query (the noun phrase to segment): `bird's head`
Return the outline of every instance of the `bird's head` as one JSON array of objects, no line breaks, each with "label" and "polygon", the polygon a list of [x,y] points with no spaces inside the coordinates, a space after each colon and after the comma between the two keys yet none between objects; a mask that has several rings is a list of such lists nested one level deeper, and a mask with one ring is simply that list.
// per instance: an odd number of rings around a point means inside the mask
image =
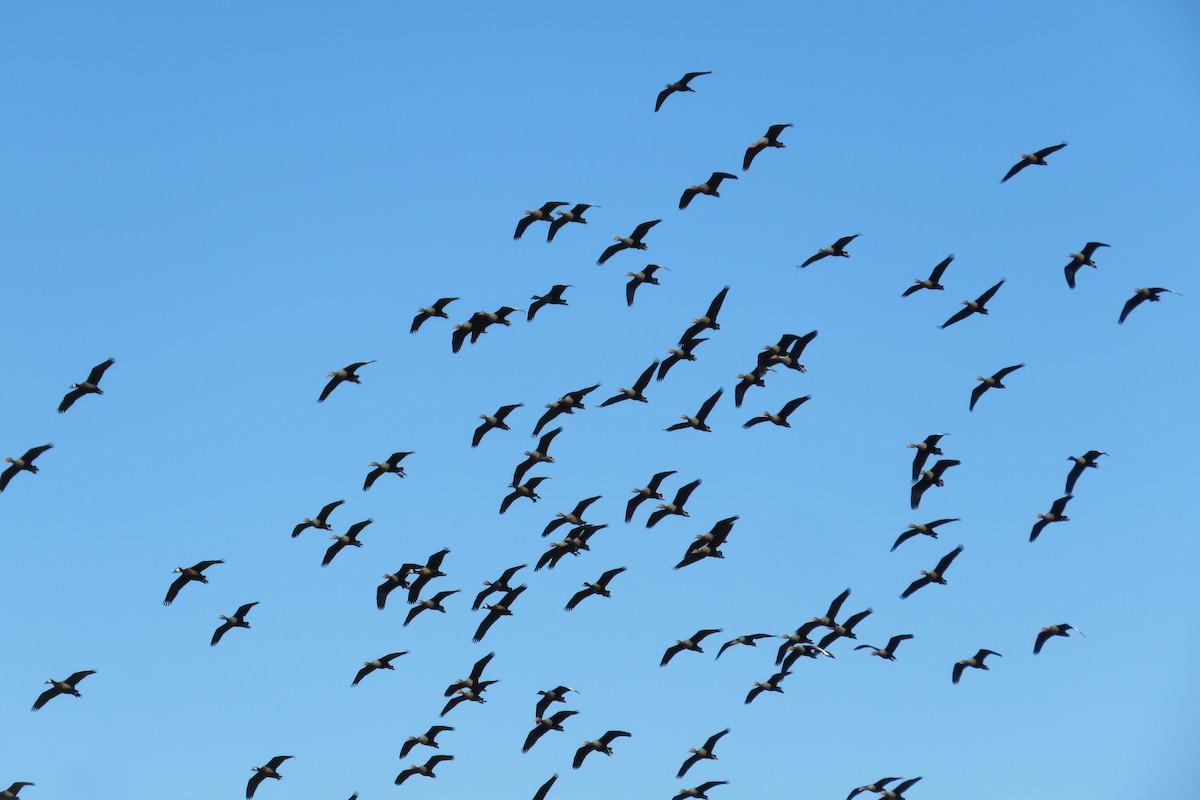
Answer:
[{"label": "bird's head", "polygon": [[220,615],[219,614],[218,619],[226,621],[230,620],[228,619],[230,618],[224,615]]},{"label": "bird's head", "polygon": [[368,466],[373,467],[382,467],[383,465],[377,462],[369,462]]},{"label": "bird's head", "polygon": [[618,242],[622,240],[622,237],[618,236],[614,236],[613,239],[613,241],[618,241]]},{"label": "bird's head", "polygon": [[14,459],[10,457],[5,457],[2,462],[9,463],[16,463]]},{"label": "bird's head", "polygon": [[181,573],[183,572],[183,568],[178,566],[172,570],[172,573]]},{"label": "bird's head", "polygon": [[73,389],[78,388],[82,385],[78,383],[72,383],[69,388]]},{"label": "bird's head", "polygon": [[333,377],[337,374],[334,372],[328,372],[326,375],[326,377]]}]

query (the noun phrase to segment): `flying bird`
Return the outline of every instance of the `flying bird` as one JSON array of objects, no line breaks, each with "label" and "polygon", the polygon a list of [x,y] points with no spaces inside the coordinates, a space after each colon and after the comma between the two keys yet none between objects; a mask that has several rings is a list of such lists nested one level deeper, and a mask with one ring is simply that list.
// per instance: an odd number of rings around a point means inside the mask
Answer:
[{"label": "flying bird", "polygon": [[1109,247],[1110,245],[1099,242],[1087,242],[1080,252],[1067,254],[1071,261],[1064,267],[1064,272],[1069,288],[1074,289],[1077,271],[1083,266],[1098,267],[1092,259],[1095,250],[1101,247]]},{"label": "flying bird", "polygon": [[461,590],[456,589],[441,592],[436,594],[431,598],[419,600],[409,611],[402,626],[407,626],[421,611],[430,610],[446,613],[444,606],[442,604],[444,600]]},{"label": "flying bird", "polygon": [[512,323],[507,317],[511,314],[522,310],[508,306],[502,306],[494,312],[476,311],[466,322],[454,325],[452,335],[452,352],[457,354],[468,337],[471,344],[476,343],[489,327],[495,324],[499,324],[509,328]]},{"label": "flying bird", "polygon": [[689,638],[683,640],[679,640],[665,651],[660,663],[660,667],[666,666],[672,659],[675,655],[686,650],[700,653],[704,653],[699,643],[707,637],[713,634],[721,632],[721,629],[703,629],[698,631]]},{"label": "flying bird", "polygon": [[250,625],[245,618],[251,609],[259,603],[256,601],[242,605],[238,608],[234,615],[229,616],[221,615],[218,618],[224,621],[215,631],[210,642],[210,646],[215,646],[227,632],[236,627],[249,629]]},{"label": "flying bird", "polygon": [[1030,535],[1029,541],[1034,542],[1048,524],[1058,522],[1069,521],[1070,518],[1064,514],[1065,508],[1068,502],[1072,499],[1072,495],[1067,494],[1054,501],[1049,512],[1037,515],[1038,520],[1033,526]]},{"label": "flying bird", "polygon": [[33,705],[31,710],[36,712],[57,695],[66,694],[77,698],[81,696],[76,685],[89,675],[95,674],[95,670],[85,670],[74,673],[61,682],[53,679],[47,679],[44,683],[49,684],[51,688],[42,692]]},{"label": "flying bird", "polygon": [[697,338],[680,342],[678,347],[668,349],[669,356],[662,361],[656,380],[660,381],[664,379],[671,368],[680,361],[695,361],[696,357],[693,352],[694,348],[708,339],[706,338]]},{"label": "flying bird", "polygon": [[570,717],[580,712],[572,710],[562,710],[548,718],[536,717],[534,728],[528,733],[521,751],[526,752],[547,732],[551,730],[560,731],[564,730],[562,723]]},{"label": "flying bird", "polygon": [[424,745],[438,750],[440,746],[436,739],[439,734],[445,731],[454,731],[455,727],[440,725],[432,725],[425,733],[415,737],[407,737],[399,753],[399,758],[403,759],[408,755],[410,751],[418,745]]},{"label": "flying bird", "polygon": [[373,519],[368,519],[352,524],[345,534],[329,537],[335,542],[328,547],[320,566],[326,567],[341,550],[348,546],[361,548],[362,544],[357,537],[368,525],[372,524]]},{"label": "flying bird", "polygon": [[697,763],[701,760],[716,760],[717,756],[712,752],[721,738],[729,733],[731,729],[727,728],[709,737],[700,748],[689,748],[688,752],[692,754],[684,761],[676,775],[677,779],[681,778]]},{"label": "flying bird", "polygon": [[840,238],[831,245],[827,247],[822,248],[803,262],[799,267],[802,268],[806,267],[817,261],[830,256],[836,256],[849,258],[851,254],[844,249],[848,244],[861,234],[855,234],[853,235]]},{"label": "flying bird", "polygon": [[571,511],[566,513],[558,512],[553,519],[542,532],[541,536],[546,537],[560,526],[566,524],[574,526],[588,525],[582,516],[590,505],[603,497],[599,495],[581,500]]},{"label": "flying bird", "polygon": [[744,703],[748,705],[757,697],[764,692],[784,693],[781,687],[782,682],[790,673],[786,671],[782,671],[773,675],[765,682],[753,681],[753,687],[746,696]]},{"label": "flying bird", "polygon": [[283,762],[294,757],[289,755],[274,756],[266,765],[251,767],[255,774],[249,779],[246,789],[246,795],[247,800],[253,797],[258,787],[266,778],[281,779],[282,775],[277,771]]},{"label": "flying bird", "polygon": [[376,362],[374,360],[363,362],[357,362],[335,371],[327,373],[327,377],[331,378],[322,391],[318,399],[318,403],[323,402],[337,386],[344,382],[359,384],[361,383],[360,378],[355,372],[363,366]]},{"label": "flying bird", "polygon": [[417,577],[409,584],[407,600],[411,605],[416,603],[420,593],[431,580],[438,577],[443,577],[447,574],[441,570],[441,566],[446,556],[450,551],[449,547],[442,549],[430,555],[425,565],[413,564],[407,564],[402,567],[402,570]]},{"label": "flying bird", "polygon": [[364,480],[363,491],[369,490],[376,480],[385,473],[395,474],[402,478],[406,477],[405,469],[398,463],[409,455],[413,454],[413,451],[400,451],[390,455],[385,462],[370,462],[368,466],[373,467]]},{"label": "flying bird", "polygon": [[684,556],[679,563],[675,565],[675,569],[680,569],[700,561],[706,558],[713,558],[724,559],[724,554],[719,548],[724,545],[735,524],[739,517],[735,515],[718,521],[708,532],[697,535],[686,551]]},{"label": "flying bird", "polygon": [[927,460],[930,455],[945,455],[938,445],[941,438],[949,434],[943,433],[938,433],[927,436],[922,442],[910,443],[905,447],[916,449],[912,466],[912,481],[916,481],[919,477]]},{"label": "flying bird", "polygon": [[667,97],[676,92],[692,92],[696,91],[689,86],[690,81],[697,77],[705,75],[711,74],[711,71],[687,72],[682,78],[675,82],[666,84],[664,89],[658,94],[655,105],[655,112],[658,112]]},{"label": "flying bird", "polygon": [[802,373],[807,371],[805,366],[799,360],[804,350],[812,340],[817,337],[818,332],[814,330],[801,336],[786,333],[777,344],[764,347],[764,355],[768,356],[770,361]]},{"label": "flying bird", "polygon": [[1069,456],[1068,460],[1075,462],[1067,477],[1065,491],[1065,495],[1071,495],[1077,480],[1082,475],[1086,468],[1097,468],[1098,466],[1096,459],[1103,455],[1108,455],[1104,452],[1094,450],[1090,450],[1081,456]]},{"label": "flying bird", "polygon": [[559,776],[556,772],[552,777],[545,782],[537,791],[532,799],[533,800],[544,800],[548,794],[550,789],[554,784]]},{"label": "flying bird", "polygon": [[574,285],[567,285],[557,284],[552,286],[551,290],[545,295],[534,295],[530,298],[534,301],[530,306],[527,313],[527,321],[533,321],[534,317],[539,310],[547,305],[570,305],[562,296],[566,289]]},{"label": "flying bird", "polygon": [[646,528],[652,528],[660,521],[669,515],[689,516],[684,507],[689,497],[701,483],[701,479],[698,479],[679,488],[671,502],[664,504],[659,504],[656,511],[651,514],[646,523]]},{"label": "flying bird", "polygon": [[868,608],[847,618],[845,622],[841,623],[834,622],[829,626],[830,632],[821,639],[817,646],[821,650],[825,650],[839,638],[857,639],[854,628],[864,619],[873,613],[873,608]]},{"label": "flying bird", "polygon": [[1002,382],[1005,377],[1011,373],[1023,367],[1024,363],[1007,366],[996,372],[991,377],[977,376],[976,380],[981,382],[972,390],[969,406],[969,411],[972,411],[979,399],[984,393],[990,389],[1002,389],[1007,388]]},{"label": "flying bird", "polygon": [[890,661],[896,661],[895,653],[900,643],[903,641],[914,638],[913,634],[904,634],[893,636],[883,648],[868,644],[859,645],[854,648],[855,650],[868,649],[872,651],[870,655],[877,656]]},{"label": "flying bird", "polygon": [[877,793],[881,793],[888,784],[901,779],[898,777],[886,777],[875,781],[868,785],[857,787],[851,791],[846,800],[851,800],[861,792],[866,791]]},{"label": "flying bird", "polygon": [[545,476],[537,476],[530,479],[523,484],[514,487],[512,491],[504,497],[500,506],[499,513],[504,514],[516,499],[523,497],[529,498],[532,502],[536,503],[540,496],[535,492],[539,484],[550,478]]},{"label": "flying bird", "polygon": [[[365,677],[375,671],[380,669],[393,670],[392,661],[401,656],[406,655],[408,651],[398,651],[363,663],[362,667],[358,672],[351,685],[356,686]],[[401,758],[405,754],[401,752]]]},{"label": "flying bird", "polygon": [[462,689],[478,690],[482,683],[482,674],[495,655],[494,650],[477,660],[473,665],[468,677],[458,679],[449,685],[442,696],[449,697]]},{"label": "flying bird", "polygon": [[663,496],[659,491],[662,482],[671,475],[676,474],[676,470],[669,470],[655,474],[646,487],[632,489],[633,496],[626,504],[625,522],[629,523],[638,506],[646,500],[651,499],[662,500]]},{"label": "flying bird", "polygon": [[581,601],[590,596],[595,595],[607,598],[612,596],[606,585],[617,575],[627,570],[625,566],[605,571],[595,583],[587,582],[582,584],[585,588],[573,595],[566,605],[565,610],[569,611],[574,609]]},{"label": "flying bird", "polygon": [[454,297],[445,297],[437,300],[432,306],[419,308],[417,313],[412,322],[410,329],[410,333],[416,333],[426,320],[432,318],[437,318],[448,319],[448,316],[444,309],[448,305],[460,298]]},{"label": "flying bird", "polygon": [[679,209],[686,209],[696,194],[702,194],[714,197],[720,197],[718,189],[722,181],[726,179],[738,180],[736,175],[725,172],[713,172],[706,181],[698,185],[690,185],[683,191],[679,203]]},{"label": "flying bird", "polygon": [[759,355],[759,363],[747,373],[735,375],[739,380],[734,389],[735,408],[740,408],[744,400],[745,394],[751,386],[765,387],[765,375],[774,369],[765,365],[770,363],[769,357],[764,353]]},{"label": "flying bird", "polygon": [[937,535],[936,528],[942,525],[952,522],[959,521],[960,518],[944,518],[927,523],[913,524],[909,524],[906,531],[900,534],[893,545],[890,551],[894,551],[900,544],[917,535],[927,535],[937,540]]},{"label": "flying bird", "polygon": [[84,382],[72,384],[69,391],[63,398],[58,408],[58,413],[63,413],[71,407],[78,399],[86,394],[104,394],[98,384],[107,369],[114,363],[114,359],[110,358],[105,361],[93,367]]},{"label": "flying bird", "polygon": [[627,306],[632,306],[637,288],[644,283],[652,285],[660,285],[660,281],[654,274],[661,269],[670,269],[656,264],[648,264],[643,269],[636,272],[627,272],[626,276],[632,278],[626,285],[626,289],[625,294],[627,302]]},{"label": "flying bird", "polygon": [[692,325],[688,328],[680,339],[679,343],[686,348],[686,343],[696,339],[697,335],[706,329],[720,330],[720,326],[717,321],[718,316],[729,290],[729,286],[725,285],[713,299],[704,315],[692,320]]},{"label": "flying bird", "polygon": [[743,428],[749,428],[760,423],[769,422],[775,425],[787,428],[791,427],[788,418],[794,411],[811,398],[811,394],[789,400],[778,413],[764,411],[761,416],[752,418],[743,424]]},{"label": "flying bird", "polygon": [[387,597],[397,587],[407,588],[411,587],[406,577],[410,574],[410,568],[416,565],[405,564],[394,574],[386,574],[383,576],[384,582],[377,587],[376,594],[376,605],[379,610],[384,610]]},{"label": "flying bird", "polygon": [[1045,148],[1030,154],[1021,154],[1019,161],[1010,168],[1006,175],[1002,178],[1001,183],[1004,183],[1026,167],[1032,165],[1046,165],[1045,157],[1067,146],[1067,142],[1065,141],[1060,144]]},{"label": "flying bird", "polygon": [[[1000,653],[986,649],[980,649],[973,657],[956,662],[952,671],[952,683],[957,685],[965,668],[975,668],[985,670],[990,669],[984,662],[985,658],[990,655],[1002,657]],[[897,787],[897,792],[901,791],[900,787]]]},{"label": "flying bird", "polygon": [[344,500],[339,500],[328,504],[322,508],[315,518],[306,518],[294,527],[291,537],[296,538],[302,532],[308,528],[312,527],[323,530],[331,531],[332,527],[327,521],[330,513],[345,502]]},{"label": "flying bird", "polygon": [[1040,653],[1041,649],[1048,640],[1054,637],[1068,637],[1070,631],[1074,631],[1083,635],[1081,631],[1069,624],[1065,623],[1061,623],[1041,628],[1036,638],[1033,652],[1035,655]]},{"label": "flying bird", "polygon": [[649,402],[643,393],[658,368],[660,363],[656,358],[638,377],[630,388],[619,387],[617,394],[600,403],[600,407],[606,407],[624,400],[633,400],[644,403]]},{"label": "flying bird", "polygon": [[488,701],[482,695],[490,685],[500,682],[497,680],[480,681],[477,686],[472,688],[463,688],[456,691],[453,696],[445,705],[439,716],[443,717],[459,704],[469,701],[480,704],[484,704]]},{"label": "flying bird", "polygon": [[931,290],[944,290],[945,287],[940,283],[941,278],[947,268],[954,259],[954,254],[950,254],[942,261],[936,265],[930,275],[927,279],[914,279],[913,285],[907,288],[901,295],[906,297],[911,295],[923,288]]},{"label": "flying bird", "polygon": [[206,584],[209,580],[202,574],[205,569],[218,564],[223,564],[224,560],[205,560],[187,568],[177,567],[172,572],[179,573],[179,577],[174,580],[170,586],[163,602],[163,606],[169,606],[177,596],[179,592],[188,582],[195,581]]},{"label": "flying bird", "polygon": [[581,400],[601,385],[599,383],[566,394],[549,404],[544,405],[549,410],[544,413],[535,426],[531,435],[539,435],[544,426],[561,414],[573,414],[576,409],[586,409],[586,405]]},{"label": "flying bird", "polygon": [[776,124],[769,127],[765,135],[747,147],[743,161],[743,171],[748,170],[755,157],[763,150],[768,147],[779,148],[786,148],[785,144],[777,139],[787,127],[792,127],[791,123],[786,124]]},{"label": "flying bird", "polygon": [[704,402],[695,416],[681,415],[682,422],[669,426],[665,431],[675,431],[687,428],[691,428],[705,432],[711,432],[711,428],[707,425],[706,418],[723,394],[723,388],[720,388]]},{"label": "flying bird", "polygon": [[597,740],[586,741],[577,749],[572,765],[576,769],[580,768],[587,755],[592,752],[599,752],[609,756],[613,754],[611,743],[618,737],[631,737],[630,733],[618,730],[609,730]]},{"label": "flying bird", "polygon": [[501,406],[493,415],[478,415],[484,422],[477,427],[472,438],[472,447],[477,447],[485,434],[491,430],[496,429],[507,431],[512,430],[505,422],[506,417],[517,408],[522,407],[523,403]]},{"label": "flying bird", "polygon": [[912,509],[917,509],[924,493],[930,488],[936,486],[941,488],[944,484],[942,474],[951,467],[961,464],[961,461],[954,459],[939,459],[930,470],[922,470],[917,481],[913,484],[910,494],[910,504]]},{"label": "flying bird", "polygon": [[51,443],[28,449],[22,456],[17,458],[7,457],[2,461],[11,465],[0,474],[0,493],[4,490],[15,475],[22,471],[26,471],[36,475],[40,469],[33,463],[38,456],[55,446]]},{"label": "flying bird", "polygon": [[488,613],[478,627],[471,641],[476,642],[481,641],[491,627],[500,617],[512,615],[511,605],[527,588],[525,583],[507,592],[498,604],[483,604],[483,608],[488,609]]},{"label": "flying bird", "polygon": [[400,785],[408,778],[414,775],[420,775],[429,778],[437,778],[433,771],[440,763],[454,759],[454,756],[450,755],[437,754],[433,756],[423,765],[413,765],[399,773],[394,781],[395,785]]},{"label": "flying bird", "polygon": [[593,204],[583,203],[578,203],[571,209],[567,211],[555,211],[559,216],[550,223],[549,229],[547,235],[547,243],[552,242],[559,230],[569,222],[587,224],[588,220],[582,217],[587,208],[598,207]]},{"label": "flying bird", "polygon": [[1169,289],[1161,287],[1147,287],[1134,289],[1134,295],[1125,304],[1119,317],[1118,324],[1122,324],[1131,311],[1145,301],[1158,302],[1161,300],[1161,293],[1181,294]]},{"label": "flying bird", "polygon": [[730,646],[741,645],[752,647],[757,647],[757,640],[765,638],[773,638],[771,634],[761,633],[752,634],[739,636],[722,644],[714,660],[719,658]]},{"label": "flying bird", "polygon": [[944,556],[931,571],[920,571],[921,577],[911,583],[901,595],[901,599],[906,599],[918,590],[929,584],[935,583],[943,585],[947,583],[944,574],[954,560],[963,550],[964,546],[960,545]]},{"label": "flying bird", "polygon": [[661,218],[643,222],[636,226],[631,234],[624,237],[618,236],[614,237],[614,244],[605,249],[597,261],[597,265],[602,265],[611,257],[622,250],[629,249],[646,250],[647,246],[641,241],[650,229],[662,221]]},{"label": "flying bird", "polygon": [[506,569],[496,581],[484,581],[483,584],[486,588],[478,594],[472,606],[473,611],[478,610],[486,598],[496,592],[510,592],[513,587],[509,584],[516,572],[528,566],[525,564],[521,564]]},{"label": "flying bird", "polygon": [[567,205],[567,201],[552,201],[544,203],[539,209],[530,210],[524,210],[522,219],[517,224],[513,237],[514,240],[519,240],[530,225],[536,221],[552,222],[552,212],[560,206]]},{"label": "flying bird", "polygon": [[548,455],[549,447],[555,437],[563,431],[561,426],[548,432],[541,437],[537,446],[534,451],[523,451],[527,458],[516,467],[509,487],[515,487],[519,486],[525,474],[534,466],[539,463],[554,463],[554,458]]},{"label": "flying bird", "polygon": [[6,790],[0,790],[0,800],[15,800],[23,787],[37,785],[31,782],[20,781],[12,783]]},{"label": "flying bird", "polygon": [[553,702],[566,702],[565,694],[573,691],[578,693],[578,691],[570,687],[560,685],[550,690],[540,690],[536,693],[542,696],[537,702],[535,709],[535,717],[543,717]]},{"label": "flying bird", "polygon": [[985,305],[1005,282],[1003,278],[1001,280],[981,294],[977,299],[961,301],[964,307],[952,316],[939,327],[944,329],[974,314],[988,315],[989,311]]}]

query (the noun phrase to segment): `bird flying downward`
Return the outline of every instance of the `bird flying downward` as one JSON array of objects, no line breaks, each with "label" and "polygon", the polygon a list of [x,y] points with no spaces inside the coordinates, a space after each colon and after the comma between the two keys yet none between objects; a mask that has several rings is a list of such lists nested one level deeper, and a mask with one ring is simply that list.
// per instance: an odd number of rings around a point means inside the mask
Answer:
[{"label": "bird flying downward", "polygon": [[318,403],[323,402],[340,383],[347,382],[357,384],[361,383],[360,379],[356,372],[361,367],[376,361],[374,360],[363,362],[357,362],[335,371],[327,373],[327,377],[331,378],[322,391],[318,399]]},{"label": "bird flying downward", "polygon": [[636,226],[631,234],[624,237],[618,236],[614,237],[614,244],[605,249],[597,261],[597,265],[602,265],[614,255],[624,249],[633,249],[644,250],[648,247],[641,241],[650,229],[662,221],[661,218],[643,222]]},{"label": "bird flying downward", "polygon": [[990,389],[1002,389],[1007,388],[1002,382],[1005,377],[1011,373],[1023,367],[1024,363],[1008,366],[1001,369],[989,377],[977,376],[976,380],[981,382],[972,390],[969,406],[969,412],[973,410],[980,397]]},{"label": "bird flying downward", "polygon": [[843,237],[837,240],[830,246],[821,249],[804,261],[799,267],[802,268],[806,267],[821,259],[831,256],[836,256],[849,258],[851,254],[843,249],[861,234],[854,234],[854,235]]},{"label": "bird flying downward", "polygon": [[765,135],[747,147],[743,161],[743,171],[748,170],[755,157],[763,150],[769,147],[785,149],[786,145],[778,140],[779,135],[788,127],[793,127],[791,123],[786,124],[776,124],[769,127]]},{"label": "bird flying downward", "polygon": [[1067,146],[1068,143],[1065,141],[1060,144],[1045,148],[1030,154],[1021,154],[1019,161],[1010,168],[1006,175],[1002,178],[1001,183],[1004,183],[1026,167],[1032,165],[1046,165],[1045,157]]},{"label": "bird flying downward", "polygon": [[974,314],[980,314],[987,315],[990,311],[984,306],[996,293],[1006,280],[1001,280],[981,294],[977,299],[961,301],[964,307],[952,316],[939,327],[944,329]]},{"label": "bird flying downward", "polygon": [[676,92],[696,92],[689,85],[690,81],[697,77],[705,75],[711,74],[711,71],[687,72],[682,78],[675,82],[668,83],[662,91],[657,95],[654,112],[658,112],[667,98],[672,94]]},{"label": "bird flying downward", "polygon": [[58,408],[58,413],[63,413],[67,410],[81,397],[86,394],[104,394],[98,385],[106,370],[115,363],[112,357],[93,367],[84,381],[70,386],[70,390],[63,398]]}]

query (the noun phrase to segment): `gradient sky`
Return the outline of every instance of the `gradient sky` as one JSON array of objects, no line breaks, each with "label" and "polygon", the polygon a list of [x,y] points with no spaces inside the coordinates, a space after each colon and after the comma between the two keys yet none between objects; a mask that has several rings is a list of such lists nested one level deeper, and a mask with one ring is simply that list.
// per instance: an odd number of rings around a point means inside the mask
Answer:
[{"label": "gradient sky", "polygon": [[[1197,316],[1192,237],[1200,207],[1200,12],[1192,2],[778,4],[750,9],[715,3],[505,5],[67,2],[0,8],[0,259],[5,275],[1,456],[53,440],[38,475],[19,474],[0,498],[1,786],[27,779],[27,800],[103,797],[241,798],[251,766],[294,754],[258,798],[527,798],[555,771],[551,800],[671,796],[685,786],[723,779],[712,800],[784,795],[836,799],[881,775],[924,776],[909,798],[1193,797],[1200,649],[1195,633]],[[837,643],[834,660],[799,663],[779,694],[742,704],[751,683],[773,674],[773,645],[713,654],[727,637],[792,631],[851,586],[846,614],[873,606],[857,644],[912,632],[893,664]],[[540,501],[496,511],[545,402],[599,381],[586,410],[564,418]],[[489,702],[451,711],[437,781],[391,782],[431,749],[397,760],[400,744],[438,720],[443,688],[493,648]],[[639,404],[595,407],[665,351],[726,283],[720,330]],[[464,590],[405,629],[403,597],[374,609],[381,574],[450,547],[436,590]],[[609,523],[589,552],[534,574],[546,521],[597,493],[588,520]],[[765,343],[816,328],[804,375],[779,369],[736,410],[731,389]],[[559,282],[569,300],[450,354],[450,323],[505,304],[522,307]],[[701,477],[686,519],[621,522],[629,489],[670,468],[664,492]],[[470,602],[480,583],[523,561],[529,590],[478,645]],[[908,506],[910,443],[936,431],[958,466],[914,513]],[[372,517],[363,545],[320,569],[327,533],[288,534],[297,521],[344,497],[334,528]],[[1033,518],[1061,494],[1070,456],[1092,448],[1112,454],[1080,480],[1066,522],[1027,542]],[[537,691],[564,683],[579,714],[522,756]],[[519,214],[550,199],[599,204],[547,246],[542,222],[512,242]],[[723,560],[672,570],[694,535],[739,514]],[[54,413],[65,389],[111,355],[104,394]],[[80,692],[30,714],[42,680],[94,668]],[[961,542],[948,583],[899,600],[910,580]],[[723,385],[710,433],[661,431]],[[656,217],[646,250],[594,263],[611,238]],[[367,463],[409,449],[408,476],[360,490]],[[991,313],[939,331],[942,320],[1002,277]],[[512,426],[469,448],[478,415],[520,401]],[[974,377],[1020,361],[1027,365],[967,413]],[[612,596],[561,609],[581,583],[619,565]],[[173,566],[225,559],[163,608]],[[673,778],[688,749],[726,726],[717,760]],[[613,727],[634,734],[572,771],[574,748]],[[623,274],[651,262],[671,268],[626,308]],[[1088,239],[1109,243],[1069,291],[1061,267]],[[679,192],[717,169],[740,176],[680,212]],[[1182,291],[1115,324],[1123,302],[1142,285]],[[740,423],[806,393],[791,430]],[[360,386],[344,385],[318,406],[326,372],[368,358]],[[786,144],[739,170],[745,146],[782,121]],[[217,618],[252,600],[251,625],[208,647]],[[950,666],[983,646],[1004,656],[951,686]],[[953,251],[944,292],[899,293]],[[725,631],[659,669],[664,648],[707,626]],[[1000,185],[1018,155],[1066,140],[1071,146]],[[906,523],[961,517],[959,522],[888,552]],[[407,332],[414,311],[444,295],[463,298],[413,336]],[[854,232],[853,257],[795,267],[817,249]],[[652,113],[661,86],[694,69],[712,73]],[[1062,621],[1086,632],[1030,652],[1039,627]],[[360,662],[396,650],[410,654],[351,689]]]}]

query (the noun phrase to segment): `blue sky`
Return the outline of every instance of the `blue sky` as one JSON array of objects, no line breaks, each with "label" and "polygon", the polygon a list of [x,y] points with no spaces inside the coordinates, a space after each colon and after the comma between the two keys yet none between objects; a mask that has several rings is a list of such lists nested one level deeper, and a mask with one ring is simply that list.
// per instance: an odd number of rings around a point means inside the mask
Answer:
[{"label": "blue sky", "polygon": [[[1190,797],[1200,645],[1189,638],[1197,508],[1189,471],[1195,446],[1195,281],[1189,238],[1196,219],[1200,12],[1190,3],[794,4],[746,11],[724,4],[424,8],[376,1],[345,5],[259,3],[7,5],[0,14],[2,313],[7,327],[1,456],[53,440],[38,475],[19,474],[0,498],[5,756],[0,782],[35,781],[21,796],[41,800],[120,792],[124,797],[240,798],[252,765],[294,754],[259,798],[528,796],[557,771],[551,798],[662,797],[711,779],[716,800],[785,792],[834,798],[883,775],[926,776],[909,797]],[[742,704],[752,682],[773,674],[772,645],[711,658],[726,637],[794,630],[849,585],[848,613],[873,606],[858,642],[914,633],[891,664],[837,643],[835,660],[799,663],[779,694]],[[437,780],[391,785],[396,773],[435,751],[396,760],[401,742],[438,720],[443,688],[493,648],[489,702],[451,711]],[[540,501],[495,513],[545,402],[599,381],[586,410],[564,418]],[[720,330],[639,404],[596,407],[664,351],[727,283]],[[381,574],[451,547],[437,589],[464,590],[405,629],[400,594],[380,613],[372,602]],[[546,521],[597,493],[588,521],[610,523],[584,555],[534,574]],[[621,522],[629,489],[673,468],[665,492],[702,477],[688,511],[650,530]],[[569,300],[450,354],[450,325],[479,310],[527,303],[560,282]],[[735,410],[731,389],[765,343],[816,328],[804,375],[778,369]],[[529,590],[479,645],[470,601],[482,582],[523,561]],[[946,455],[963,461],[914,513],[908,506],[909,443],[944,430]],[[295,522],[340,498],[334,529],[371,516],[363,545],[320,569],[327,533],[287,536]],[[1029,526],[1061,494],[1070,456],[1092,448],[1112,454],[1080,480],[1065,522],[1028,544]],[[575,686],[568,726],[521,755],[538,688]],[[599,204],[547,246],[541,222],[512,242],[520,212],[550,199]],[[672,570],[692,537],[739,514],[723,560]],[[30,714],[42,680],[94,668],[81,693]],[[54,413],[65,389],[111,355],[104,394]],[[961,542],[948,583],[899,600],[910,580]],[[723,385],[710,433],[661,431]],[[611,238],[657,217],[645,250],[594,263]],[[1002,277],[991,315],[939,331],[940,322]],[[1061,277],[1067,254],[1092,239],[1108,243],[1071,292]],[[519,401],[512,428],[468,447],[479,414]],[[386,476],[363,494],[367,462],[410,449],[407,480]],[[225,559],[163,609],[173,566]],[[674,780],[687,749],[727,726],[719,757]],[[561,610],[580,583],[619,565],[611,596]],[[966,412],[974,377],[1021,361],[1027,366]],[[1182,291],[1116,325],[1121,305],[1141,285]],[[326,371],[371,358],[359,386],[343,386],[317,406]],[[626,308],[623,274],[651,262],[671,268]],[[572,771],[574,748],[614,727],[634,734]],[[740,176],[679,212],[679,193],[717,169]],[[789,430],[740,423],[808,393]],[[786,144],[739,170],[745,146],[782,121]],[[251,625],[208,647],[217,618],[252,600]],[[952,687],[950,666],[983,646],[1004,655]],[[953,251],[944,292],[899,293]],[[1070,146],[1001,186],[1019,154],[1066,140]],[[707,626],[725,631],[659,669],[666,646]],[[888,552],[904,525],[941,517],[961,521]],[[692,69],[713,71],[654,114],[657,91]],[[811,252],[853,232],[852,256],[795,269]],[[1061,621],[1087,633],[1030,652],[1039,627]],[[443,295],[463,298],[412,336],[412,313]],[[411,653],[351,689],[360,662],[398,649]]]}]

